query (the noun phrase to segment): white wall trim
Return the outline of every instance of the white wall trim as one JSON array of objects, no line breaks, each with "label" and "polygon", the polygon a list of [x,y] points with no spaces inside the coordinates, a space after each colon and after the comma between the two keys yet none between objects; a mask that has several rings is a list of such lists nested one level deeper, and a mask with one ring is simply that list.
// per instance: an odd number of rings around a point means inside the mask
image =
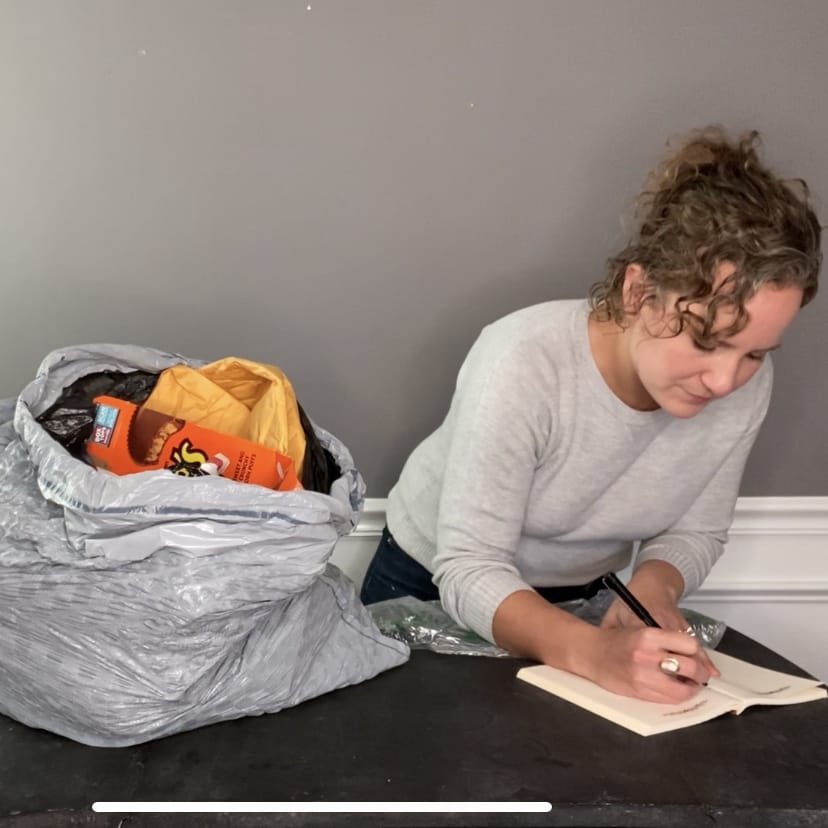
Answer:
[{"label": "white wall trim", "polygon": [[730,534],[740,535],[761,534],[780,534],[789,535],[811,533],[828,535],[828,497],[747,497],[738,499]]},{"label": "white wall trim", "polygon": [[714,586],[700,589],[696,594],[707,602],[716,603],[737,601],[742,602],[756,602],[787,603],[793,602],[822,603],[828,602],[828,580],[821,579],[814,581],[775,582],[775,587],[760,581],[720,581]]},{"label": "white wall trim", "polygon": [[714,602],[828,602],[828,497],[743,498],[738,501],[725,553],[693,598]]},{"label": "white wall trim", "polygon": [[366,498],[365,501],[362,515],[358,525],[352,534],[357,537],[375,537],[378,539],[385,524],[385,516],[387,499],[383,498]]}]

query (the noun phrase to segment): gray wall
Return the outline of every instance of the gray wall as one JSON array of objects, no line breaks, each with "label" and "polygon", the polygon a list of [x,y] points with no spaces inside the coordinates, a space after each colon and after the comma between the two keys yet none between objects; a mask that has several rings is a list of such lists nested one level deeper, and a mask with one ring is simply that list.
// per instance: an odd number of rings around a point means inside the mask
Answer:
[{"label": "gray wall", "polygon": [[[386,496],[409,450],[442,419],[462,356],[483,324],[515,308],[551,298],[581,296],[625,237],[620,218],[669,135],[711,122],[764,131],[769,159],[782,173],[802,176],[828,200],[828,3],[769,0],[550,2],[503,0],[225,0],[0,0],[0,266],[3,290],[1,395],[12,396],[31,378],[42,355],[60,345],[101,340],[149,344],[207,359],[233,354],[280,364],[310,415],[349,444],[374,496]],[[778,356],[776,398],[746,474],[743,495],[828,495],[826,289],[797,321]]]}]

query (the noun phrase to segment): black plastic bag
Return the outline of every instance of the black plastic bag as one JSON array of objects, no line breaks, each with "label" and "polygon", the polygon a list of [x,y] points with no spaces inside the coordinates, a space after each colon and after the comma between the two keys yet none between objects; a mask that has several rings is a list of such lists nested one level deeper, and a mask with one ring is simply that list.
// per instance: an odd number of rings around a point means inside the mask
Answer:
[{"label": "black plastic bag", "polygon": [[144,371],[125,372],[105,371],[92,373],[79,379],[66,388],[56,403],[36,418],[38,423],[76,458],[84,459],[86,441],[92,430],[95,413],[94,396],[107,395],[140,405],[148,398],[157,382],[158,374]]}]

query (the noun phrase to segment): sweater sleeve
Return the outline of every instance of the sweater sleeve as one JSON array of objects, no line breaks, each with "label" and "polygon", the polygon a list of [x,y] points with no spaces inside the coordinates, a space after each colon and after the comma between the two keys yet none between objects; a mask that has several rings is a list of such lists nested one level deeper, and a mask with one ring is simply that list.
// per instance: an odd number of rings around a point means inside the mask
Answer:
[{"label": "sweater sleeve", "polygon": [[498,605],[512,592],[531,588],[519,574],[515,559],[535,469],[550,437],[552,415],[548,404],[550,381],[544,362],[521,343],[504,343],[500,337],[488,338],[484,332],[469,354],[461,370],[448,417],[450,432],[437,525],[434,577],[444,608],[456,621],[492,641],[492,621]]},{"label": "sweater sleeve", "polygon": [[637,558],[637,565],[646,560],[662,560],[676,566],[684,580],[684,596],[697,590],[723,552],[731,525],[745,464],[767,411],[771,395],[773,372],[769,357],[763,370],[755,376],[755,392],[753,412],[745,418],[746,428],[692,505],[672,527],[656,536],[642,542]]}]

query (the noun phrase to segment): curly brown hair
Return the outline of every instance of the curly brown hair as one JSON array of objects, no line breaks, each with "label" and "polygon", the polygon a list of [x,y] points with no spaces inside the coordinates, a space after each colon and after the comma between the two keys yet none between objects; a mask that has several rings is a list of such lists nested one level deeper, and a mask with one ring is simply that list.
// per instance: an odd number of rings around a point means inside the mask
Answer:
[{"label": "curly brown hair", "polygon": [[[670,323],[674,335],[687,328],[698,346],[711,349],[720,340],[741,330],[749,320],[744,305],[762,285],[797,286],[803,290],[802,305],[809,303],[816,293],[821,262],[821,230],[804,180],[782,180],[760,162],[758,150],[761,143],[759,133],[754,130],[731,142],[722,128],[716,126],[694,131],[651,175],[637,202],[638,229],[634,239],[625,249],[608,260],[608,278],[590,287],[590,303],[597,317],[624,326],[626,318],[623,290],[627,265],[640,264],[646,278],[636,309],[648,302],[661,302],[666,293],[678,294]],[[733,311],[726,329],[713,331],[717,315],[723,307]],[[717,285],[716,278],[721,263],[733,263],[735,271]]]}]

